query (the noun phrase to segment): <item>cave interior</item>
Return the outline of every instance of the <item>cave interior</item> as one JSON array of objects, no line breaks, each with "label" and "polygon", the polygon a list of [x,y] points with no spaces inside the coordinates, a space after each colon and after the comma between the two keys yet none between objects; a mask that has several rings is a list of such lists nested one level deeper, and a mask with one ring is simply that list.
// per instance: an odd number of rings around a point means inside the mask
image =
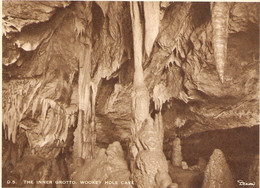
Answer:
[{"label": "cave interior", "polygon": [[242,185],[259,187],[259,3],[221,2],[175,2],[65,1],[3,1],[2,10],[2,174],[2,187],[38,187],[145,188],[230,188]]}]

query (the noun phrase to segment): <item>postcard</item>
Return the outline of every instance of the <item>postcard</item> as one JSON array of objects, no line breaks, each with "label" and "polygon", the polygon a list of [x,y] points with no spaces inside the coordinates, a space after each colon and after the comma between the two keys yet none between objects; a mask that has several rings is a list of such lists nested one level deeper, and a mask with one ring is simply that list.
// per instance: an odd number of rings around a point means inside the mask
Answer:
[{"label": "postcard", "polygon": [[93,188],[218,188],[259,187],[259,24],[260,2],[212,1],[208,2],[188,1],[47,1],[3,0],[2,5],[2,94],[2,140],[2,170],[1,179],[2,187]]}]

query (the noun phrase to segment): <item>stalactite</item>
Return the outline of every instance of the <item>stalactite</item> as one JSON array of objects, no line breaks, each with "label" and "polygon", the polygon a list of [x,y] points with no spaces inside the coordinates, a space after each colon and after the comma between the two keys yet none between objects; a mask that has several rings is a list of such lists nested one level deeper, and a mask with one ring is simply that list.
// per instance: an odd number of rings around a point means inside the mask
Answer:
[{"label": "stalactite", "polygon": [[96,115],[95,113],[96,109],[95,111],[96,99],[97,95],[98,85],[100,80],[99,79],[98,83],[95,83],[91,82],[91,89],[92,93],[91,98],[91,112],[92,110],[91,119],[91,125],[90,123],[91,127],[91,153],[93,157],[94,154],[94,149],[96,141],[96,128],[95,119]]},{"label": "stalactite", "polygon": [[[93,66],[91,67],[92,71],[91,75],[92,77],[92,85],[98,85],[102,78],[109,80],[113,75],[120,67],[124,60],[122,59],[124,55],[126,46],[124,42],[126,33],[124,31],[123,25],[125,25],[125,21],[127,16],[125,14],[126,11],[124,2],[96,2],[101,8],[106,15],[104,19],[103,28],[100,33],[99,41],[95,43],[93,47],[92,64]],[[129,17],[127,20],[128,21]]]},{"label": "stalactite", "polygon": [[162,107],[162,105],[172,97],[169,93],[165,85],[166,84],[161,83],[157,85],[156,85],[153,90],[153,99],[155,107],[155,109],[161,111]]},{"label": "stalactite", "polygon": [[134,65],[135,69],[134,76],[134,90],[132,96],[132,106],[134,121],[133,127],[131,128],[132,134],[132,139],[130,149],[131,154],[133,157],[131,163],[133,178],[138,188],[153,187],[158,187],[165,188],[172,183],[172,181],[168,173],[168,165],[166,159],[162,150],[163,148],[163,127],[161,113],[155,116],[155,121],[152,119],[149,113],[149,106],[150,100],[149,93],[145,84],[142,63],[143,42],[142,22],[139,9],[142,7],[140,3],[136,2],[130,2],[130,10],[132,22],[133,39],[134,57]]},{"label": "stalactite", "polygon": [[[10,81],[8,87],[8,91],[4,91],[6,97],[10,97],[9,99],[3,100],[7,103],[4,105],[3,112],[4,112],[3,121],[4,128],[7,128],[8,138],[15,142],[16,140],[17,128],[19,126],[29,131],[27,134],[30,146],[33,147],[39,146],[43,147],[45,144],[54,142],[56,140],[65,141],[67,137],[68,133],[68,128],[74,124],[75,120],[75,114],[76,110],[75,106],[64,107],[57,104],[54,100],[44,97],[40,95],[36,96],[36,95],[39,90],[42,83],[37,80],[33,79],[28,82],[20,81]],[[34,117],[36,112],[39,107],[41,113],[38,120],[40,124],[36,126],[38,127],[32,129],[32,123],[27,124],[22,122],[21,121],[29,111],[33,112],[31,118],[38,118]],[[35,133],[40,134],[40,136],[34,140],[32,136]]]},{"label": "stalactite", "polygon": [[4,97],[9,97],[3,101],[6,103],[3,106],[3,122],[4,128],[7,128],[8,138],[8,139],[12,139],[12,142],[15,143],[16,141],[17,128],[25,113],[27,111],[31,104],[36,93],[41,85],[41,83],[37,80],[33,79],[28,81],[27,82],[22,80],[20,81],[11,81],[9,82],[7,91],[4,91]]},{"label": "stalactite", "polygon": [[[133,103],[132,105],[133,107],[134,118],[136,122],[143,122],[148,116],[149,118],[149,94],[144,82],[144,77],[142,63],[143,59],[142,55],[143,49],[142,50],[143,45],[142,40],[143,42],[143,35],[142,26],[138,3],[131,3],[130,5],[130,9],[132,21],[133,38],[134,54],[134,65],[135,69],[134,76],[134,86]],[[141,126],[138,126],[136,131],[138,131],[140,127]]]},{"label": "stalactite", "polygon": [[227,59],[227,49],[228,33],[229,13],[229,3],[223,2],[215,2],[211,4],[212,23],[213,31],[212,45],[213,43],[214,54],[216,65],[217,71],[219,75],[220,79],[223,84],[224,80],[224,69]]},{"label": "stalactite", "polygon": [[[53,143],[56,141],[62,142],[66,141],[68,134],[68,128],[74,126],[76,113],[78,110],[76,105],[71,105],[67,106],[61,105],[57,103],[53,100],[44,98],[45,97],[38,96],[32,108],[32,114],[35,113],[35,109],[40,108],[41,113],[38,120],[41,121],[36,129],[31,130],[29,126],[31,125],[22,125],[23,128],[29,130],[27,134],[28,139],[29,143],[32,148],[38,146],[42,147],[48,144]],[[41,135],[37,138],[33,139],[35,133]],[[31,118],[34,118],[33,114]]]},{"label": "stalactite", "polygon": [[78,15],[84,20],[85,19],[88,21],[83,23],[88,25],[87,29],[79,36],[81,41],[85,41],[83,45],[81,43],[78,56],[79,60],[79,76],[78,87],[79,105],[78,124],[76,129],[74,133],[74,159],[80,158],[87,159],[91,159],[93,154],[93,149],[94,145],[93,140],[94,140],[92,134],[94,134],[93,130],[94,128],[94,112],[93,103],[92,105],[93,98],[91,98],[91,93],[93,96],[93,87],[91,90],[91,77],[92,43],[91,38],[92,36],[92,2],[77,2],[77,9],[79,9],[82,15]]},{"label": "stalactite", "polygon": [[144,9],[145,27],[145,50],[148,56],[150,56],[153,46],[155,40],[157,36],[159,31],[160,19],[160,2],[144,2]]},{"label": "stalactite", "polygon": [[[74,151],[79,152],[75,155],[78,157],[85,158],[89,158],[91,155],[90,151],[91,151],[90,145],[91,141],[90,138],[91,134],[90,130],[91,112],[91,106],[90,89],[90,85],[91,79],[90,75],[91,59],[91,49],[86,48],[86,49],[81,52],[80,64],[79,81],[78,94],[79,92],[79,112],[78,123],[77,128],[74,134],[75,138],[74,148],[77,147],[77,150]],[[85,147],[81,146],[84,145]]]}]

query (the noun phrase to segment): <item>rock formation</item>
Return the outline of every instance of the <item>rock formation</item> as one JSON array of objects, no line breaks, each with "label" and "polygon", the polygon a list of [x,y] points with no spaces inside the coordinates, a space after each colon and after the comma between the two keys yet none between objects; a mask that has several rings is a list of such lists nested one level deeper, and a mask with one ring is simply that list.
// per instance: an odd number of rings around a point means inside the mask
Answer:
[{"label": "rock formation", "polygon": [[[2,98],[3,186],[8,186],[7,181],[12,179],[17,183],[13,186],[28,186],[21,180],[25,178],[35,181],[50,180],[54,182],[53,186],[63,186],[63,184],[54,185],[56,180],[70,180],[88,169],[85,165],[93,163],[93,175],[88,171],[89,177],[94,176],[103,180],[116,181],[112,175],[123,181],[134,181],[136,187],[181,187],[186,176],[190,181],[185,185],[190,186],[195,178],[199,186],[204,168],[195,165],[200,156],[207,160],[212,151],[208,148],[214,137],[201,141],[193,135],[223,130],[222,136],[226,138],[225,132],[240,128],[245,130],[235,136],[242,144],[236,144],[234,148],[227,144],[223,151],[231,156],[239,155],[230,159],[232,173],[240,176],[237,166],[243,162],[244,156],[237,154],[249,145],[255,153],[255,146],[259,121],[259,3],[217,2],[208,3],[188,2],[141,2],[97,1],[3,1],[2,20],[3,27],[2,40]],[[183,140],[193,138],[192,142],[182,144],[182,150],[177,144],[171,157],[173,137]],[[109,158],[115,155],[113,149],[119,152],[118,160],[112,162],[120,163],[120,170],[114,172]],[[194,148],[187,149],[190,143],[203,145],[203,150],[194,154]],[[172,175],[167,159],[171,161],[177,170]],[[97,165],[98,160],[105,160],[110,164],[105,167]],[[107,177],[102,179],[98,174],[106,171]],[[253,135],[246,142],[242,135]],[[248,175],[249,171],[245,165],[242,170]],[[245,158],[247,166],[252,157]],[[218,139],[224,146],[226,140]]]},{"label": "rock formation", "polygon": [[231,187],[236,187],[234,183],[234,180],[231,172],[227,163],[224,155],[222,151],[216,148],[211,156],[206,168],[204,175],[203,188],[219,187],[221,188],[228,187],[233,188]]},{"label": "rock formation", "polygon": [[214,56],[218,73],[222,83],[223,81],[224,83],[224,70],[227,59],[227,53],[228,31],[229,15],[230,3],[218,2],[214,3],[211,3],[212,18],[213,36],[212,43],[214,51]]},{"label": "rock formation", "polygon": [[[83,187],[98,188],[96,187],[107,188],[115,187],[122,188],[132,188],[134,184],[130,179],[130,172],[128,168],[127,162],[125,158],[123,150],[119,142],[115,142],[110,144],[107,149],[99,149],[95,154],[95,160],[87,161],[80,166],[75,171],[72,175],[72,179],[78,182],[78,184],[72,186],[74,187]],[[132,184],[128,184],[129,181]]]},{"label": "rock formation", "polygon": [[178,167],[182,166],[182,162],[183,158],[182,157],[181,144],[181,140],[179,138],[175,138],[172,144],[173,144],[172,156],[171,158],[173,167],[174,166],[180,166]]},{"label": "rock formation", "polygon": [[[142,64],[143,60],[143,56],[142,41],[143,41],[142,22],[140,14],[140,8],[143,4],[136,2],[131,2],[130,7],[132,23],[134,58],[134,82],[133,80],[134,90],[132,96],[132,108],[134,120],[133,126],[131,130],[132,134],[132,143],[130,150],[133,156],[132,167],[133,178],[138,188],[153,187],[159,187],[166,188],[173,182],[168,174],[168,165],[163,152],[163,141],[164,131],[161,113],[157,114],[154,121],[150,116],[149,111],[150,104],[149,97],[149,93],[144,81],[144,76]],[[151,34],[150,38],[146,36],[146,40],[154,40],[154,36]],[[145,18],[149,17],[153,12],[150,13],[146,12]],[[148,34],[150,30],[146,30],[145,34]],[[143,11],[147,11],[146,7]],[[158,10],[155,10],[156,15]],[[159,19],[158,15],[157,19]]]}]

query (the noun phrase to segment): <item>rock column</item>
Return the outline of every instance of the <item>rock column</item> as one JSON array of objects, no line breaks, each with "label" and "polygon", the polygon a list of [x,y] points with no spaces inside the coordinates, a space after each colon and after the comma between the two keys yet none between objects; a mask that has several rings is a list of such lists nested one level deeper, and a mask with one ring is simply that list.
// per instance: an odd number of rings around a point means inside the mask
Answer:
[{"label": "rock column", "polygon": [[134,54],[134,65],[135,69],[134,78],[134,91],[132,95],[132,110],[134,123],[131,128],[132,134],[132,139],[130,148],[130,152],[133,157],[131,162],[133,179],[138,188],[158,188],[156,187],[164,188],[168,187],[172,182],[170,177],[168,174],[168,165],[163,152],[163,127],[161,114],[157,114],[155,120],[152,119],[149,113],[150,98],[149,93],[145,84],[142,64],[143,60],[143,21],[140,15],[140,11],[143,7],[140,2],[130,2],[130,10],[132,22]]},{"label": "rock column", "polygon": [[[95,138],[94,131],[94,119],[95,114],[94,110],[93,97],[93,88],[91,82],[91,68],[92,34],[92,2],[78,2],[76,5],[76,10],[82,14],[75,16],[75,25],[81,25],[87,28],[84,30],[80,30],[78,26],[78,35],[79,46],[78,52],[79,64],[79,76],[78,87],[79,107],[78,122],[77,127],[74,133],[74,159],[92,159],[95,142],[93,138]],[[85,19],[88,22],[84,22]]]}]

